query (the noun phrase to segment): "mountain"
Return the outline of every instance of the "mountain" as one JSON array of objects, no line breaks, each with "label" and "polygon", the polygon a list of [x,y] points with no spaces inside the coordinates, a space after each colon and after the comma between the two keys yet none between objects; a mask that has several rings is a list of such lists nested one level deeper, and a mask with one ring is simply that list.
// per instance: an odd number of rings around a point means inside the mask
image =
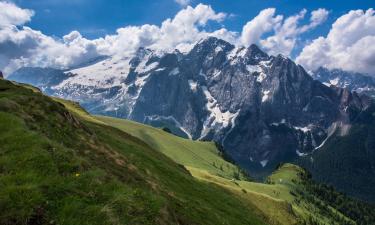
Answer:
[{"label": "mountain", "polygon": [[[198,42],[188,53],[183,54],[177,51],[163,53],[141,48],[132,57],[109,57],[96,63],[64,72],[67,78],[57,84],[49,86],[52,95],[80,102],[85,109],[92,113],[129,119],[159,127],[168,127],[174,134],[191,139],[215,141],[224,148],[227,155],[243,168],[250,172],[254,177],[261,178],[272,172],[280,162],[293,162],[319,151],[335,133],[344,136],[350,134],[352,124],[361,113],[371,107],[372,101],[369,97],[337,87],[329,87],[313,79],[303,68],[284,56],[269,56],[254,45],[247,47],[236,47],[222,40],[211,37]],[[361,191],[360,183],[355,183],[356,193]],[[361,165],[353,163],[347,168],[354,169]],[[326,171],[327,177],[332,177],[331,171]]]},{"label": "mountain", "polygon": [[332,85],[343,88],[346,88],[352,91],[356,91],[358,93],[365,94],[372,97],[375,97],[375,78],[371,77],[371,76],[359,73],[349,72],[338,69],[329,70],[325,68],[321,67],[316,70],[317,71],[312,72],[312,77],[317,80],[328,86]]},{"label": "mountain", "polygon": [[267,179],[267,183],[250,182],[245,176],[233,176],[231,172],[236,172],[236,166],[222,159],[212,143],[184,139],[161,130],[130,121],[106,117],[93,117],[74,102],[45,96],[37,89],[31,86],[0,80],[0,140],[2,144],[0,150],[0,224],[178,224],[270,224],[274,225],[311,224],[371,224],[375,214],[371,206],[351,199],[324,186],[317,185],[309,179],[308,173],[297,166],[289,164],[282,165]]},{"label": "mountain", "polygon": [[7,79],[29,84],[37,87],[41,89],[44,93],[49,94],[53,94],[53,90],[51,90],[51,87],[56,85],[60,83],[69,77],[69,74],[64,73],[64,71],[56,69],[49,68],[27,67],[23,67],[8,76]]},{"label": "mountain", "polygon": [[331,136],[319,150],[310,155],[299,158],[299,163],[312,172],[314,179],[334,186],[339,190],[367,201],[375,202],[375,195],[374,191],[375,181],[375,118],[375,107],[372,105],[371,107],[358,113],[352,123],[347,128],[347,134],[343,135],[340,131],[333,132]]}]

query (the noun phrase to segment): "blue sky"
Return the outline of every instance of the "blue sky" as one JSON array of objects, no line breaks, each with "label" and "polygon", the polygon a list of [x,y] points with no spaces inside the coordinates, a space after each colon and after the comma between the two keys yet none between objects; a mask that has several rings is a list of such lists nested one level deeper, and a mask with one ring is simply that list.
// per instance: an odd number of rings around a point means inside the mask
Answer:
[{"label": "blue sky", "polygon": [[310,71],[322,66],[331,69],[339,69],[375,75],[375,0],[231,0],[201,0],[76,0],[0,0],[0,63],[0,70],[9,73],[23,66],[34,66],[60,68],[69,68],[101,55],[128,57],[140,47],[144,47],[159,51],[172,51],[176,49],[186,53],[200,39],[213,36],[223,39],[237,46],[247,46],[254,43],[271,55],[282,54],[293,59]]},{"label": "blue sky", "polygon": [[[86,37],[91,38],[96,38],[108,34],[114,33],[117,28],[130,25],[154,24],[158,25],[167,18],[173,17],[182,8],[173,0],[64,0],[14,0],[20,7],[32,9],[36,12],[32,20],[28,25],[34,29],[43,31],[43,33],[60,37],[68,33],[73,30],[77,30]],[[330,11],[330,15],[326,23],[320,26],[307,34],[307,38],[312,38],[318,35],[327,33],[333,21],[350,10],[355,9],[367,9],[371,7],[375,7],[375,1],[371,0],[236,0],[206,0],[200,1],[196,0],[192,0],[190,5],[194,6],[200,3],[211,5],[214,10],[218,12],[223,12],[234,15],[229,19],[222,22],[228,29],[232,30],[241,31],[244,24],[258,14],[263,9],[272,7],[277,9],[277,13],[287,16],[295,14],[304,8],[310,11],[319,8],[325,8]]]}]

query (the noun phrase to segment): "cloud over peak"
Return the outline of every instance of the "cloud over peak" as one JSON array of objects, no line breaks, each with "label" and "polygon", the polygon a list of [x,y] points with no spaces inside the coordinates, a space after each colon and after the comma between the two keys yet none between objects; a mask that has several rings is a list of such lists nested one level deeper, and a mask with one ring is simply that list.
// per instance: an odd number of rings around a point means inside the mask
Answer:
[{"label": "cloud over peak", "polygon": [[311,43],[304,47],[301,53],[297,58],[297,62],[301,64],[310,70],[314,70],[321,66],[331,69],[343,69],[343,70],[367,73],[374,76],[375,74],[375,11],[371,8],[367,10],[352,10],[338,18],[332,25],[331,29],[326,37],[322,36],[312,41]]},{"label": "cloud over peak", "polygon": [[[65,68],[79,64],[93,57],[101,55],[115,55],[128,56],[133,53],[140,47],[144,47],[166,51],[173,50],[176,48],[187,48],[197,41],[211,34],[220,37],[230,36],[231,33],[223,29],[218,30],[211,33],[204,31],[203,29],[209,21],[221,22],[228,16],[224,13],[217,13],[208,5],[199,4],[195,7],[188,6],[177,13],[174,18],[167,19],[159,26],[147,24],[140,26],[130,26],[119,28],[114,35],[106,35],[105,37],[92,40],[85,39],[78,31],[73,31],[60,39],[53,38],[27,27],[18,28],[14,25],[21,23],[13,20],[9,26],[0,28],[0,49],[6,49],[6,51],[0,52],[0,70],[4,70],[8,73],[22,66],[38,66],[60,68]],[[5,16],[4,13],[0,12],[0,18]]]},{"label": "cloud over peak", "polygon": [[[209,36],[220,38],[237,45],[249,45],[255,43],[271,54],[281,53],[288,56],[295,46],[300,35],[305,32],[309,31],[324,22],[328,15],[328,11],[324,9],[319,9],[311,12],[310,18],[307,24],[300,25],[308,10],[303,10],[296,14],[288,17],[277,15],[275,8],[264,9],[255,17],[244,25],[242,32],[231,31],[222,26],[222,22],[229,17],[226,13],[215,11],[210,5],[199,4],[194,7],[186,5],[172,18],[165,19],[160,25],[145,24],[140,26],[128,26],[119,28],[114,34],[91,40],[84,37],[77,31],[73,31],[61,38],[51,37],[27,27],[19,27],[30,20],[34,12],[27,9],[22,9],[11,3],[0,1],[0,3],[8,7],[6,11],[0,11],[0,18],[8,18],[0,26],[0,50],[0,70],[4,70],[8,74],[19,67],[26,66],[36,66],[60,68],[66,68],[80,64],[92,58],[102,55],[114,56],[115,55],[124,57],[132,54],[140,47],[144,47],[162,51],[171,51],[177,48],[182,52],[187,51],[198,41]],[[218,23],[220,28],[216,30],[206,30],[210,22]]]},{"label": "cloud over peak", "polygon": [[[304,33],[313,29],[324,22],[328,16],[328,11],[325,9],[319,9],[311,12],[310,23],[300,26],[299,25],[302,19],[304,19],[307,12],[306,9],[301,10],[298,14],[285,18],[281,15],[276,15],[276,8],[269,8],[264,10],[263,10],[252,20],[245,25],[242,32],[241,39],[242,44],[247,45],[254,43],[259,44],[264,49],[271,54],[283,54],[289,56],[294,47],[299,36]],[[273,33],[264,39],[263,36],[270,32]]]}]

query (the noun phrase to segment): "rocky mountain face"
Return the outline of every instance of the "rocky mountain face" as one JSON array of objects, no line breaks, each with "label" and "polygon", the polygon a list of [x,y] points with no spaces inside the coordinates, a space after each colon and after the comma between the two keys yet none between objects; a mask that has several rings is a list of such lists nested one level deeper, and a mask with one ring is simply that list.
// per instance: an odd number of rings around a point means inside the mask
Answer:
[{"label": "rocky mountain face", "polygon": [[371,77],[371,76],[359,73],[349,72],[338,69],[329,70],[325,68],[319,67],[316,71],[312,72],[312,77],[317,80],[328,86],[332,85],[343,88],[346,88],[350,90],[361,94],[365,94],[374,98],[375,96],[375,78]]},{"label": "rocky mountain face", "polygon": [[375,105],[373,105],[362,111],[352,113],[353,117],[352,122],[348,126],[349,132],[345,135],[339,132],[333,133],[321,148],[309,155],[299,157],[296,162],[309,170],[312,174],[315,180],[329,184],[341,191],[366,201],[370,201],[375,203],[375,191],[374,193],[375,180]]},{"label": "rocky mountain face", "polygon": [[65,79],[69,78],[69,73],[65,73],[64,71],[56,69],[48,68],[23,67],[13,73],[9,75],[8,79],[16,81],[22,83],[30,84],[39,88],[45,93],[50,95],[54,95],[54,90],[50,88],[60,83]]},{"label": "rocky mountain face", "polygon": [[[259,172],[270,171],[280,162],[291,161],[299,157],[304,156],[320,149],[332,134],[346,135],[349,131],[352,122],[358,113],[366,109],[371,103],[370,98],[336,87],[329,87],[310,77],[303,68],[282,55],[270,56],[263,52],[255,45],[248,47],[236,47],[225,41],[211,37],[199,42],[187,53],[183,54],[177,51],[166,53],[158,53],[141,47],[133,57],[109,57],[86,66],[66,71],[60,71],[45,69],[23,68],[8,78],[33,84],[53,95],[78,101],[91,113],[126,118],[156,126],[167,126],[174,133],[188,138],[204,140],[213,140],[221,144],[232,158],[244,168]],[[30,75],[35,72],[38,76]]]}]

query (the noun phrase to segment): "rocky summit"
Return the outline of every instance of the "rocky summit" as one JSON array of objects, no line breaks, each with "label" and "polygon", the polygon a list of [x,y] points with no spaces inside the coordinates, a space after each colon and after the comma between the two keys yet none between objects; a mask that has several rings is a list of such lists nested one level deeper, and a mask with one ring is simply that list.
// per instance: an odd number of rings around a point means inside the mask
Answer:
[{"label": "rocky summit", "polygon": [[[288,58],[281,55],[270,56],[254,45],[247,47],[237,47],[225,41],[212,37],[199,41],[190,51],[183,53],[176,51],[163,53],[141,48],[131,57],[114,56],[105,58],[85,66],[65,71],[47,69],[49,74],[54,73],[58,75],[54,80],[43,79],[38,75],[28,75],[29,83],[44,87],[50,94],[80,102],[91,113],[125,118],[156,126],[168,127],[175,134],[192,139],[212,140],[222,145],[231,158],[243,167],[252,171],[271,171],[279,162],[290,161],[309,154],[321,148],[332,134],[337,133],[344,135],[348,132],[353,119],[357,113],[365,109],[371,104],[371,100],[366,96],[337,87],[329,87],[314,79],[301,67]],[[8,78],[19,80],[33,68],[23,68]]]}]

